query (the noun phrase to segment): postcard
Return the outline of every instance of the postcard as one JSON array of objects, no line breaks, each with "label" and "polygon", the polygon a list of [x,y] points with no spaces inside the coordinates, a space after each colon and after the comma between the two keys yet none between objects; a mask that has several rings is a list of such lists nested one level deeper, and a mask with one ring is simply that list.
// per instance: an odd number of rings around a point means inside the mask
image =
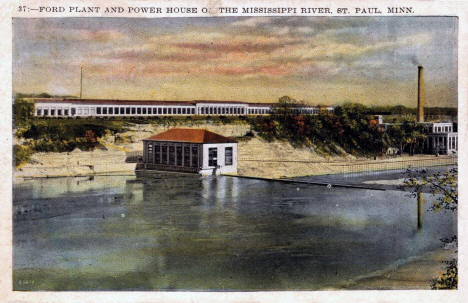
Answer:
[{"label": "postcard", "polygon": [[2,255],[9,265],[2,272],[2,293],[8,302],[286,302],[345,302],[464,301],[464,207],[458,208],[459,192],[463,202],[464,146],[467,88],[466,63],[467,5],[454,1],[303,2],[289,1],[38,1],[8,1],[3,7],[3,73],[2,132],[5,174],[2,188],[5,204],[1,213]]}]

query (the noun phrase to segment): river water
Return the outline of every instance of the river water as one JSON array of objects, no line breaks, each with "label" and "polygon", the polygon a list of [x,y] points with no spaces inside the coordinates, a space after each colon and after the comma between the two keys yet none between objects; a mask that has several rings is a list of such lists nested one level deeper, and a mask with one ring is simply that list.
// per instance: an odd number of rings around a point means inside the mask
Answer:
[{"label": "river water", "polygon": [[[382,191],[359,189],[328,188],[319,186],[291,184],[230,177],[201,177],[197,175],[152,172],[136,176],[96,176],[92,178],[62,178],[30,180],[14,185],[13,210],[14,243],[13,260],[13,281],[15,290],[303,290],[334,288],[346,282],[396,264],[439,248],[441,244],[439,239],[456,234],[456,214],[444,211],[437,213],[423,211],[423,229],[417,230],[417,202],[404,192],[393,190]],[[431,197],[425,193],[425,209],[429,207]]]}]

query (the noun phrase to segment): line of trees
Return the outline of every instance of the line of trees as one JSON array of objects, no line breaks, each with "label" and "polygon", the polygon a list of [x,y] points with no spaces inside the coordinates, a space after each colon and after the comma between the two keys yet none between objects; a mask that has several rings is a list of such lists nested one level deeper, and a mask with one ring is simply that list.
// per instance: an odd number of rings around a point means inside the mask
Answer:
[{"label": "line of trees", "polygon": [[346,103],[336,107],[333,112],[323,109],[316,115],[303,115],[293,109],[305,105],[287,96],[280,98],[278,103],[274,107],[272,115],[263,117],[251,118],[253,128],[262,137],[268,140],[287,140],[296,146],[314,146],[320,153],[342,153],[343,150],[349,153],[357,155],[376,156],[384,154],[389,147],[397,147],[400,151],[408,150],[410,154],[421,152],[422,143],[426,138],[423,125],[408,121],[390,126],[385,130],[381,126],[370,108],[364,105],[356,103]]}]

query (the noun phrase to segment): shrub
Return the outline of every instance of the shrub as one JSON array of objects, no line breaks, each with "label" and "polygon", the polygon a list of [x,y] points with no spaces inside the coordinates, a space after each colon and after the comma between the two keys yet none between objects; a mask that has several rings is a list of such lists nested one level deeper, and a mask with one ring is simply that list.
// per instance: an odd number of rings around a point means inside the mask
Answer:
[{"label": "shrub", "polygon": [[446,265],[447,263],[446,272],[442,273],[439,277],[432,282],[431,287],[433,289],[457,289],[458,281],[458,269],[456,260],[445,261]]},{"label": "shrub", "polygon": [[33,118],[34,108],[34,104],[25,100],[20,98],[16,98],[13,104],[13,127],[18,128],[27,126],[28,122]]},{"label": "shrub", "polygon": [[17,144],[13,146],[13,158],[14,166],[17,167],[21,165],[22,164],[29,162],[30,159],[32,154],[32,150],[28,147]]}]

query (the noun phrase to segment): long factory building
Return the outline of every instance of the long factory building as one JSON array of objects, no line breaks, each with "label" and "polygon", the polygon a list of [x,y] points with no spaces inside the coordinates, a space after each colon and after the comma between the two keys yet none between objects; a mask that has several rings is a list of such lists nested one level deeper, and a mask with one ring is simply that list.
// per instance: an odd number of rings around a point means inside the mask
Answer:
[{"label": "long factory building", "polygon": [[[31,98],[35,105],[34,116],[53,117],[96,117],[119,116],[164,116],[210,115],[266,115],[271,113],[273,108],[274,103],[253,103],[234,101],[215,101],[205,100],[183,101],[154,101],[120,100],[87,99],[45,98]],[[333,107],[303,106],[297,106],[293,109],[299,113],[308,114],[316,114],[322,109],[333,111]]]}]

